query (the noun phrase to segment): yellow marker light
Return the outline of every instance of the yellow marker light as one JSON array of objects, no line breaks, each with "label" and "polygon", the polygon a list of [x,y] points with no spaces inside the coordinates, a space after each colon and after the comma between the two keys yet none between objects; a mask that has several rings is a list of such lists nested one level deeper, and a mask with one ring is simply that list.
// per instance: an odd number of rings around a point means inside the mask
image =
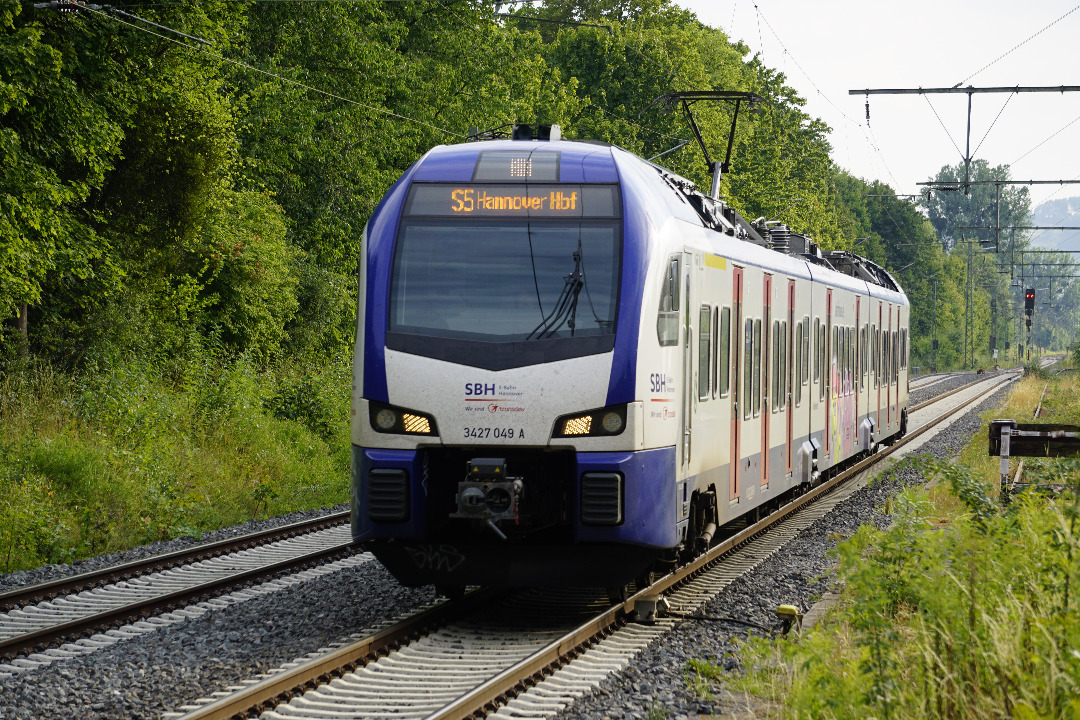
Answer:
[{"label": "yellow marker light", "polygon": [[576,435],[586,435],[591,431],[592,416],[581,416],[583,417],[572,418],[567,420],[564,425],[563,434],[567,436]]},{"label": "yellow marker light", "polygon": [[405,431],[409,433],[416,433],[429,434],[431,430],[430,422],[427,418],[407,413],[404,413],[402,418]]}]

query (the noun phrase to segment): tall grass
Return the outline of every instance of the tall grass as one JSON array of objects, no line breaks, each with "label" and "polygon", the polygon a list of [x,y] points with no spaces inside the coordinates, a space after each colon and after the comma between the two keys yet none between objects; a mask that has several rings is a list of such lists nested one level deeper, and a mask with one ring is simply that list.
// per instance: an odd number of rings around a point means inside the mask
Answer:
[{"label": "tall grass", "polygon": [[[997,459],[987,457],[985,429],[964,453],[962,462],[920,461],[925,474],[938,482],[932,495],[919,488],[902,492],[893,502],[894,522],[887,531],[865,526],[836,550],[843,589],[841,602],[824,622],[799,640],[751,641],[743,649],[743,664],[750,670],[738,683],[782,705],[782,716],[797,718],[874,718],[903,720],[929,718],[1080,718],[1080,460],[1036,462],[1036,477],[1067,485],[1069,490],[1056,498],[1036,493],[1022,494],[1003,512],[994,501]],[[1073,376],[1052,380],[1044,422],[1080,423],[1080,394]],[[1028,421],[1044,382],[1032,379],[1019,386],[1007,405],[990,415]],[[981,465],[984,461],[995,469],[990,474]]]},{"label": "tall grass", "polygon": [[[343,502],[348,494],[349,443],[348,428],[349,358],[341,357],[322,367],[293,366],[271,373],[258,370],[244,359],[222,362],[212,358],[166,374],[147,364],[136,362],[104,364],[91,374],[67,376],[40,365],[0,378],[0,572],[28,568],[44,563],[66,562],[159,539],[196,534],[256,517]],[[290,409],[289,398],[303,397],[302,410]]]}]

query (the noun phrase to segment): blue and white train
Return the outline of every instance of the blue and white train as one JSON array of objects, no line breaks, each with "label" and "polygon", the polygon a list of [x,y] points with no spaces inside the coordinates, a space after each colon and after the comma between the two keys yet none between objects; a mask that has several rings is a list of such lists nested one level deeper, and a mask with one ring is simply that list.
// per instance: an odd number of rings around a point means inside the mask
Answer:
[{"label": "blue and white train", "polygon": [[702,550],[722,530],[812,485],[844,463],[902,434],[906,430],[909,305],[897,282],[879,266],[847,252],[822,252],[807,238],[775,223],[748,223],[727,205],[697,192],[689,182],[620,148],[588,142],[504,140],[435,147],[414,164],[387,193],[365,229],[352,402],[352,531],[402,583],[455,589],[470,585],[587,585],[615,588]]}]

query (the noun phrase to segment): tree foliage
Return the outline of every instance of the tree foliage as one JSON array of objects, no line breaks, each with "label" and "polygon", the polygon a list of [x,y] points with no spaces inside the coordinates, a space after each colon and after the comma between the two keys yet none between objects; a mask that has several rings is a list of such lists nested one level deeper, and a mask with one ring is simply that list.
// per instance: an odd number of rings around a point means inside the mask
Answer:
[{"label": "tree foliage", "polygon": [[[69,15],[12,3],[0,5],[0,319],[9,321],[29,306],[30,349],[50,360],[74,366],[132,353],[173,358],[219,350],[271,362],[282,355],[326,357],[348,348],[355,318],[355,275],[365,223],[388,186],[432,145],[464,141],[469,133],[523,121],[560,123],[566,137],[606,141],[639,153],[708,188],[713,177],[680,109],[658,101],[671,91],[724,90],[754,93],[764,102],[741,106],[733,137],[734,104],[698,101],[693,109],[708,155],[719,163],[732,153],[719,192],[746,216],[780,220],[829,249],[853,249],[892,270],[911,296],[915,363],[956,364],[993,338],[1016,338],[1008,278],[1024,267],[977,253],[965,240],[989,237],[963,226],[1021,224],[1028,210],[1027,190],[978,185],[969,193],[935,193],[921,207],[893,195],[892,187],[850,176],[832,162],[826,124],[804,112],[805,103],[780,72],[670,0],[556,0],[509,10],[483,0],[433,2],[245,3],[213,1],[133,7],[140,17],[213,43],[207,48],[177,34],[87,10]],[[1076,289],[1062,285],[1053,294],[1067,319],[1040,325],[1042,343],[1067,343],[1075,331]],[[1009,169],[975,161],[969,179],[1006,179]],[[945,167],[937,178],[959,183],[964,167]],[[978,330],[957,338],[966,317]]]}]

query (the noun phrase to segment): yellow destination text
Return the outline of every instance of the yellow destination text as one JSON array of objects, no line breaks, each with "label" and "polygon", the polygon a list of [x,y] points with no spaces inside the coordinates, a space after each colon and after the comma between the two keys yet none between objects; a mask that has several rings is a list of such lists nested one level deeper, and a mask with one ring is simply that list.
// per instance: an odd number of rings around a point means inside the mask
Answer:
[{"label": "yellow destination text", "polygon": [[451,211],[457,213],[513,211],[523,212],[536,211],[577,212],[577,192],[564,193],[560,191],[552,191],[548,194],[532,196],[512,194],[492,194],[484,190],[478,190],[471,188],[458,188],[451,191]]}]

